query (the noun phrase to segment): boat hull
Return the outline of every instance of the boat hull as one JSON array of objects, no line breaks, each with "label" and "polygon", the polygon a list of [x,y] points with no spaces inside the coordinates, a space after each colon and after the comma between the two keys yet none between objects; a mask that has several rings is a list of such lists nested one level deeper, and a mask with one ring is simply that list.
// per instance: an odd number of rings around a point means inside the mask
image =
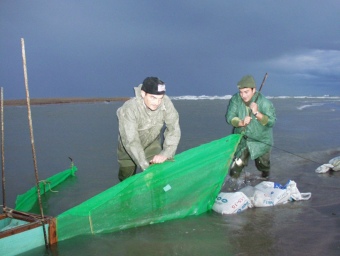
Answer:
[{"label": "boat hull", "polygon": [[15,211],[16,210],[12,210],[7,212],[0,215],[0,255],[17,255],[35,248],[46,245],[44,232],[46,235],[46,240],[49,245],[55,244],[57,242],[55,234],[55,218],[51,217],[45,217],[43,221],[40,216],[33,214]]}]

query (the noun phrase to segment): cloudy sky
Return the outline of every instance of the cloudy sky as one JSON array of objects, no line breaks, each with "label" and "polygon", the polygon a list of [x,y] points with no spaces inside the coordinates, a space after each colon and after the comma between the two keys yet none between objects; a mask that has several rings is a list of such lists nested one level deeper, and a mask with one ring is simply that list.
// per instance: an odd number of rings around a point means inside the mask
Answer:
[{"label": "cloudy sky", "polygon": [[241,1],[237,0],[173,0],[169,1],[151,0],[30,0],[0,0],[0,86],[4,88],[4,99],[18,99],[25,98],[25,92],[22,63],[21,38],[24,38],[27,62],[28,80],[31,98],[80,97],[108,97],[133,96],[133,87],[141,83],[146,76],[157,76],[166,82],[168,96],[196,95],[221,96],[233,94],[237,91],[236,84],[244,74],[252,74],[259,86],[266,72],[268,76],[266,83],[262,90],[263,94],[270,96],[301,96],[305,95],[318,96],[328,95],[340,97],[340,2],[336,0]]}]

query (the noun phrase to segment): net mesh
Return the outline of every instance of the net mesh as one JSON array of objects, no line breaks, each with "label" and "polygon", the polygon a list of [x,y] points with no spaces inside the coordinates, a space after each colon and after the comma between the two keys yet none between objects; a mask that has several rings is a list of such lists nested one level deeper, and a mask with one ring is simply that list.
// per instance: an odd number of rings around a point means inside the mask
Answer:
[{"label": "net mesh", "polygon": [[74,207],[57,216],[57,233],[59,241],[79,235],[105,233],[150,224],[181,218],[192,215],[198,215],[211,209],[225,179],[238,144],[242,135],[233,134],[215,141],[193,148],[175,156],[175,161],[169,161],[162,164],[152,165],[145,171],[129,178],[105,191]]}]

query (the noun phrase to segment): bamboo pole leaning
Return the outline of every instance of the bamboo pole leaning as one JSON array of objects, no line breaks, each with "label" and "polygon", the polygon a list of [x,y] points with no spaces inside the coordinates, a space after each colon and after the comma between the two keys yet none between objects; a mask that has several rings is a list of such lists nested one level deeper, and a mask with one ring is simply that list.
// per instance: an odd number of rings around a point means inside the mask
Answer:
[{"label": "bamboo pole leaning", "polygon": [[2,208],[3,206],[3,213],[6,206],[6,198],[5,179],[5,167],[4,148],[4,122],[3,99],[3,87],[1,87],[1,109],[1,150],[2,168],[2,189],[3,199],[3,203]]},{"label": "bamboo pole leaning", "polygon": [[26,93],[26,97],[28,114],[28,118],[30,134],[31,143],[33,160],[34,166],[34,170],[36,182],[37,192],[40,211],[43,231],[44,235],[45,243],[46,248],[48,248],[48,242],[44,223],[45,223],[40,191],[39,180],[37,164],[35,147],[33,129],[30,102],[29,90],[28,85],[27,66],[26,62],[25,45],[23,37],[22,39],[21,37],[22,55],[23,62],[24,80]]}]

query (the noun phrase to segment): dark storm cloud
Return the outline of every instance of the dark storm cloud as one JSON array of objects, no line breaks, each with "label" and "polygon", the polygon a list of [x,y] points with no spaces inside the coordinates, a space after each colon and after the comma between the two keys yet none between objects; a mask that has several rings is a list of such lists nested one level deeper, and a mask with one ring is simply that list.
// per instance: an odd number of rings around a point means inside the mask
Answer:
[{"label": "dark storm cloud", "polygon": [[340,55],[340,34],[338,30],[340,7],[337,1],[286,1],[282,2],[264,1],[173,1],[165,3],[160,1],[15,1],[5,0],[0,3],[0,83],[4,88],[6,98],[24,98],[20,37],[25,38],[29,83],[32,97],[101,97],[132,96],[132,87],[137,85],[148,75],[158,76],[167,83],[169,95],[220,95],[233,94],[236,90],[235,83],[245,74],[252,73],[259,85],[265,73],[269,73],[265,94],[270,95],[326,95],[340,95],[339,77]]}]

